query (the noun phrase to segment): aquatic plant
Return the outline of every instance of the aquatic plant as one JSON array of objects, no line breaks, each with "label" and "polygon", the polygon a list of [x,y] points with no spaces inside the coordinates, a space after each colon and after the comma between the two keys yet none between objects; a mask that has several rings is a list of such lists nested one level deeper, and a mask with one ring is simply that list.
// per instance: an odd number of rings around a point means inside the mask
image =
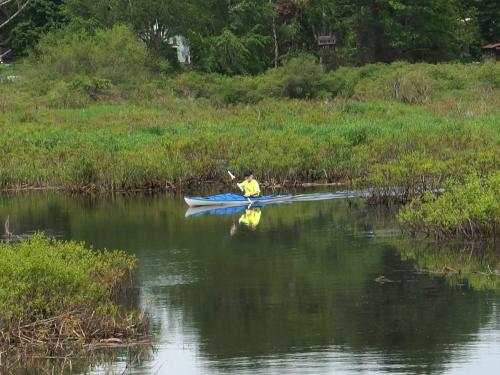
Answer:
[{"label": "aquatic plant", "polygon": [[136,312],[121,308],[116,302],[125,282],[135,267],[136,259],[119,251],[96,251],[76,242],[54,240],[39,233],[16,244],[0,244],[0,353],[3,353],[1,365],[8,369],[11,364],[20,360],[24,361],[32,357],[43,357],[75,355],[81,352],[110,343],[123,344],[139,339],[143,339],[146,327],[144,317]]}]

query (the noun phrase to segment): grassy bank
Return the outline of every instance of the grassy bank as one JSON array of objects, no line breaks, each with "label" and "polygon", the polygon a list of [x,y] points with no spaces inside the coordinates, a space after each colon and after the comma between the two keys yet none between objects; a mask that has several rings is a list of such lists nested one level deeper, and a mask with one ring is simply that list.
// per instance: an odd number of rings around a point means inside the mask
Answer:
[{"label": "grassy bank", "polygon": [[[71,51],[55,64],[28,62],[9,72],[0,73],[0,127],[0,189],[13,189],[54,187],[71,190],[102,191],[147,188],[166,189],[215,181],[227,181],[224,168],[226,164],[237,173],[252,168],[260,181],[270,185],[310,182],[346,182],[356,186],[369,185],[375,188],[374,196],[378,201],[402,192],[401,200],[405,201],[429,189],[440,187],[447,178],[462,180],[471,173],[482,176],[498,168],[500,155],[500,80],[500,64],[409,64],[373,65],[360,68],[342,68],[329,73],[307,57],[292,60],[285,66],[254,77],[228,77],[190,73],[169,76],[151,75],[142,67],[140,80],[135,79],[130,64],[121,66],[122,73],[118,78],[110,73],[108,61],[94,60],[96,76],[88,76],[88,67],[79,65],[77,51],[63,45]],[[41,48],[41,56],[53,56],[52,48]]]},{"label": "grassy bank", "polygon": [[145,333],[144,318],[133,311],[124,310],[116,302],[123,284],[135,267],[136,259],[118,251],[100,252],[89,249],[78,243],[57,241],[38,234],[29,239],[12,245],[0,244],[0,351],[2,355],[1,372],[25,365],[30,361],[42,358],[74,356],[85,356],[91,349],[111,343],[125,343],[139,339]]},{"label": "grassy bank", "polygon": [[73,190],[126,190],[140,188],[156,188],[165,189],[225,179],[224,160],[235,173],[251,167],[260,180],[271,185],[314,181],[347,182],[376,187],[379,196],[387,196],[395,187],[403,188],[405,199],[425,189],[439,187],[447,177],[462,178],[472,172],[483,174],[499,166],[499,111],[495,107],[483,112],[471,105],[472,114],[443,112],[440,102],[430,106],[411,106],[398,103],[338,101],[334,102],[304,101],[267,101],[251,106],[241,105],[217,109],[201,101],[190,102],[178,100],[163,107],[145,107],[132,103],[98,104],[82,109],[44,109],[5,113],[0,120],[0,189],[19,189],[29,187],[57,187]]}]

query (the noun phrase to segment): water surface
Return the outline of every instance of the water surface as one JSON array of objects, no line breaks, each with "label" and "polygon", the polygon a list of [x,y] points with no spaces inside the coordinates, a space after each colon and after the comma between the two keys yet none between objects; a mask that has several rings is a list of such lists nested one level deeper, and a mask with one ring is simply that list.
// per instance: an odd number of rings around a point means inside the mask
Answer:
[{"label": "water surface", "polygon": [[[333,199],[264,207],[251,211],[243,209],[224,215],[202,215],[186,217],[186,207],[181,197],[157,196],[117,196],[106,199],[72,198],[61,194],[41,193],[0,197],[0,220],[10,215],[11,231],[22,234],[40,229],[58,237],[84,241],[98,248],[119,248],[136,255],[139,260],[133,303],[150,312],[158,341],[156,350],[142,362],[129,367],[128,373],[149,374],[359,374],[494,374],[500,364],[500,331],[499,294],[492,288],[478,286],[461,277],[451,279],[416,271],[417,262],[406,255],[413,254],[413,245],[401,240],[393,212],[389,208],[368,206],[359,200]],[[126,358],[118,356],[111,366],[114,372],[121,373],[126,369]],[[93,368],[93,373],[106,373],[110,366]]]}]

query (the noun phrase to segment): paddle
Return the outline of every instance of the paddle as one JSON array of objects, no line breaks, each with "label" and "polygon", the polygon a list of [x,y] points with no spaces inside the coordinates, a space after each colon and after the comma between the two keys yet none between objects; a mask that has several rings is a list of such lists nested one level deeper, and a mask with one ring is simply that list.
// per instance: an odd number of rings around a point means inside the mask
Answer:
[{"label": "paddle", "polygon": [[[228,170],[227,171],[233,181],[236,177],[230,172],[232,171]],[[239,189],[243,192],[244,190],[239,183],[236,183]],[[249,199],[251,198],[247,197],[248,202],[249,200],[250,205],[249,207],[254,203]]]}]

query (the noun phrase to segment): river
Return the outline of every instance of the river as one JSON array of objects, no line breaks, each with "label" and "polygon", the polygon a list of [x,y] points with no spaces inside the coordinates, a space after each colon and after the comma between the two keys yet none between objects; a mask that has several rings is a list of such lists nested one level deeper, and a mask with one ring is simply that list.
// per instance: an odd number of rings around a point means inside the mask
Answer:
[{"label": "river", "polygon": [[97,248],[122,249],[137,256],[139,262],[131,303],[149,312],[156,341],[154,349],[138,363],[128,364],[125,353],[118,353],[111,363],[93,366],[88,373],[173,374],[179,375],[212,374],[489,374],[497,373],[500,363],[500,293],[495,289],[459,276],[451,279],[438,274],[420,272],[419,260],[408,256],[414,246],[401,238],[393,210],[386,207],[366,205],[362,200],[333,199],[308,201],[229,212],[190,215],[181,196],[150,195],[116,196],[101,199],[76,197],[50,192],[0,196],[0,221],[10,215],[10,230],[18,234],[42,230],[57,237],[82,241]]}]

